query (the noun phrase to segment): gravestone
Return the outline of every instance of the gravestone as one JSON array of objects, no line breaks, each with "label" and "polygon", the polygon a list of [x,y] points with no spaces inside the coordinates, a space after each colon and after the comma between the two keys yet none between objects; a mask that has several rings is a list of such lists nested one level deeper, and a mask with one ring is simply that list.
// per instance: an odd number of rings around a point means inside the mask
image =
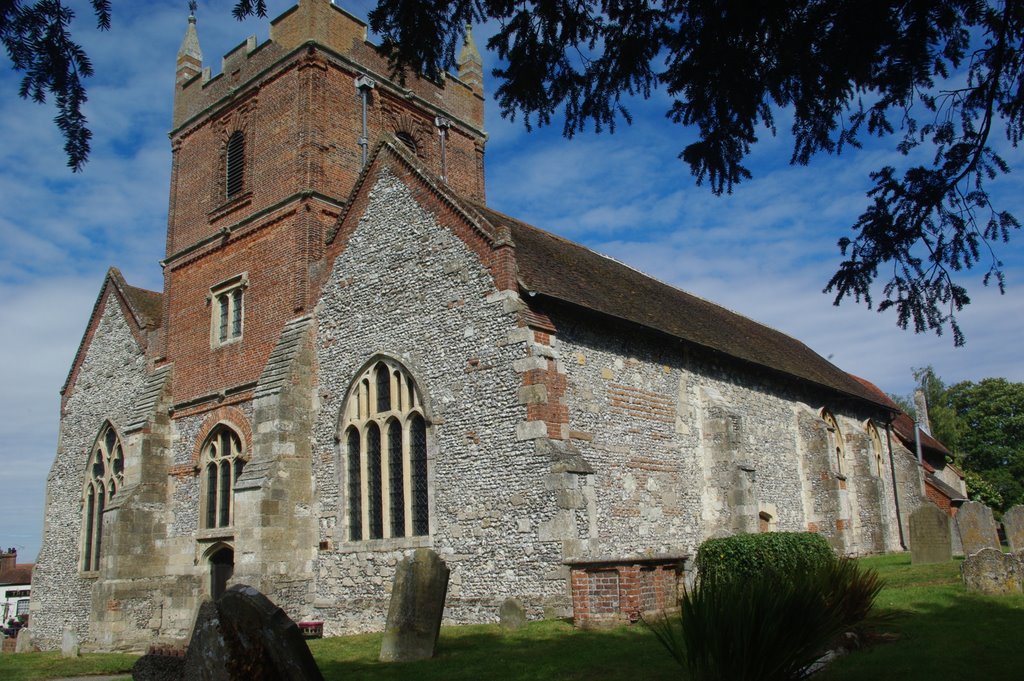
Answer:
[{"label": "gravestone", "polygon": [[410,556],[400,561],[396,569],[387,618],[379,659],[384,662],[427,659],[433,656],[441,624],[450,570],[434,551],[421,547]]},{"label": "gravestone", "polygon": [[1024,551],[1024,506],[1019,505],[1015,505],[1006,512],[1003,517],[1003,524],[1008,544],[1011,552],[1015,552]]},{"label": "gravestone", "polygon": [[961,506],[955,517],[958,530],[962,542],[964,554],[968,557],[984,548],[991,548],[998,549],[1000,545],[993,513],[990,508],[979,502],[969,501]]},{"label": "gravestone", "polygon": [[1000,549],[986,548],[966,557],[961,566],[961,575],[967,590],[990,595],[1007,595],[1024,593],[1024,552],[1005,554]]},{"label": "gravestone", "polygon": [[200,606],[189,644],[184,659],[154,654],[145,655],[137,661],[132,670],[135,681],[163,681],[177,678],[192,681],[324,681],[322,676],[296,624],[279,608],[256,589],[245,585],[235,585],[229,589],[214,603],[207,601]]},{"label": "gravestone", "polygon": [[500,626],[504,629],[512,631],[518,630],[522,628],[526,625],[526,615],[524,606],[520,601],[514,598],[508,598],[501,604],[499,612],[499,620]]},{"label": "gravestone", "polygon": [[29,628],[26,627],[19,630],[16,640],[15,653],[35,652],[37,649],[32,639],[32,635]]},{"label": "gravestone", "polygon": [[69,627],[64,627],[62,635],[61,655],[65,658],[75,658],[79,657],[79,642],[77,634]]},{"label": "gravestone", "polygon": [[930,503],[924,503],[909,516],[909,538],[912,564],[923,564],[949,562],[952,558],[951,534],[949,516],[936,506]]}]

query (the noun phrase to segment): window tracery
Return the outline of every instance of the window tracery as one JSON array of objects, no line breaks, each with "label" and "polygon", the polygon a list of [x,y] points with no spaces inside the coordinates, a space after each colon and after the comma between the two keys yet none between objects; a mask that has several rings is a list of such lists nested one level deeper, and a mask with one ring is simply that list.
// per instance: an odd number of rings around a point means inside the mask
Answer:
[{"label": "window tracery", "polygon": [[82,568],[85,572],[99,570],[102,551],[102,518],[107,505],[124,483],[124,451],[119,437],[111,424],[106,422],[96,440],[90,455],[83,497],[83,519]]},{"label": "window tracery", "polygon": [[382,359],[371,365],[356,379],[345,406],[341,425],[345,483],[342,487],[347,498],[344,504],[348,540],[355,541],[429,535],[429,510],[427,428],[421,398],[412,376],[399,363]]}]

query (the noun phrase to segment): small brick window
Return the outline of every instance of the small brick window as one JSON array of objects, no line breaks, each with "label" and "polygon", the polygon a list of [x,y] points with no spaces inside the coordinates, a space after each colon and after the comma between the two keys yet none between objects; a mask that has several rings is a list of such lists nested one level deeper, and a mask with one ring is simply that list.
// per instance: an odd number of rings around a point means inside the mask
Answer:
[{"label": "small brick window", "polygon": [[227,144],[225,164],[226,194],[228,198],[232,198],[243,191],[245,183],[245,134],[239,129],[229,137]]},{"label": "small brick window", "polygon": [[112,425],[107,422],[101,430],[96,440],[90,456],[83,496],[83,517],[82,566],[83,571],[94,571],[99,569],[102,549],[102,517],[108,503],[124,483],[124,456],[122,443]]},{"label": "small brick window", "polygon": [[348,540],[353,541],[429,535],[429,508],[427,430],[421,399],[414,381],[404,368],[390,360],[381,360],[372,365],[355,381],[343,412],[345,416],[341,427],[345,480],[342,486],[347,500],[341,505],[345,509]]},{"label": "small brick window", "polygon": [[219,425],[211,434],[203,448],[202,461],[203,507],[203,527],[208,529],[231,527],[233,523],[233,500],[234,486],[246,463],[242,457],[242,448],[240,436],[231,428],[225,425]]},{"label": "small brick window", "polygon": [[214,347],[226,344],[240,340],[243,334],[244,318],[244,292],[247,286],[247,276],[242,274],[211,288],[210,292],[211,312],[211,342]]}]

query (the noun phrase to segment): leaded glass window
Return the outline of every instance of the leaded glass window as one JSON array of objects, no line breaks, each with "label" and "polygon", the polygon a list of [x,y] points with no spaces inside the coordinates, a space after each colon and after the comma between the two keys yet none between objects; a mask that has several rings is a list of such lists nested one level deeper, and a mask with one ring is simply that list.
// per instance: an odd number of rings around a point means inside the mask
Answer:
[{"label": "leaded glass window", "polygon": [[203,525],[205,529],[232,527],[233,523],[233,496],[235,483],[243,470],[244,462],[240,437],[231,427],[221,424],[214,429],[203,448],[202,465],[205,472],[203,479],[205,488],[203,497],[204,501]]},{"label": "leaded glass window", "polygon": [[343,412],[345,416],[341,425],[344,461],[343,469],[346,479],[341,487],[347,497],[341,505],[347,516],[344,521],[350,541],[406,537],[429,534],[429,503],[427,429],[421,398],[416,392],[415,383],[404,367],[392,360],[380,360],[369,367],[355,380]]},{"label": "leaded glass window", "polygon": [[124,484],[124,453],[122,444],[113,426],[108,423],[104,426],[96,440],[90,456],[83,496],[83,525],[82,558],[81,566],[84,571],[94,571],[99,569],[102,550],[102,518],[108,502]]}]

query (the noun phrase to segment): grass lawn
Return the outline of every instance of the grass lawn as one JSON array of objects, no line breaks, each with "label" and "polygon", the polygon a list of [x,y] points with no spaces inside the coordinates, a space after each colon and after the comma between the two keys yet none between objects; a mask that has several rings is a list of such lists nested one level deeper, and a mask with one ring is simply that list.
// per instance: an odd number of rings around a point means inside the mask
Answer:
[{"label": "grass lawn", "polygon": [[[837,681],[887,679],[934,681],[974,679],[1009,680],[1024,679],[1024,596],[986,597],[966,593],[959,579],[959,561],[941,565],[911,566],[908,553],[863,559],[862,563],[877,570],[888,583],[876,602],[876,610],[889,619],[873,629],[890,639],[839,659],[814,679],[821,681]],[[369,634],[310,641],[310,647],[327,681],[480,680],[636,681],[682,680],[682,672],[645,627],[638,626],[602,631],[579,631],[563,621],[534,622],[520,632],[506,633],[494,624],[443,628],[437,654],[433,660],[403,664],[377,663],[381,634]],[[12,681],[127,672],[135,659],[130,655],[87,655],[77,660],[62,660],[58,652],[0,656],[0,681]]]},{"label": "grass lawn", "polygon": [[876,679],[898,679],[902,681],[958,681],[970,679],[1013,680],[1024,679],[1024,595],[991,597],[966,592],[959,577],[959,561],[937,565],[911,566],[908,553],[862,559],[861,564],[877,570],[887,584],[875,602],[876,611],[892,619],[878,627],[879,631],[892,633],[895,641],[873,646],[835,661],[818,679],[822,681],[842,681]]}]

